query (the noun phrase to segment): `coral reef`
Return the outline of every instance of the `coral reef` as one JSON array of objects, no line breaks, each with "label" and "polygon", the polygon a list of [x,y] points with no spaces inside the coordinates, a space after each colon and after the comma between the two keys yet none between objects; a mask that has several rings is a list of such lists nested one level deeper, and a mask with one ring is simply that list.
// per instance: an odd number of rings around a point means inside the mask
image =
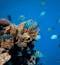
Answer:
[{"label": "coral reef", "polygon": [[38,31],[38,25],[36,23],[35,24],[33,20],[31,20],[25,21],[21,23],[17,26],[13,24],[11,24],[8,20],[4,19],[1,19],[0,22],[0,65],[36,65],[37,64],[37,60],[40,58],[35,55],[37,55],[36,52],[38,51],[34,50],[34,43],[36,40],[36,38],[39,32]]}]

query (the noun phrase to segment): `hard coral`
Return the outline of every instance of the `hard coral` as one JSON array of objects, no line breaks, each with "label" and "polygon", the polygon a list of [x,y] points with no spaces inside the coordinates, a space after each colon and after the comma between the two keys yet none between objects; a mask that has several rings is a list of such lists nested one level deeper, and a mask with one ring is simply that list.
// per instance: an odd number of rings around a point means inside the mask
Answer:
[{"label": "hard coral", "polygon": [[[30,21],[29,20],[30,23],[26,22],[21,23],[17,28],[15,25],[9,23],[5,23],[7,22],[4,20],[2,21],[5,21],[5,22],[0,22],[0,24],[2,27],[1,26],[1,31],[3,31],[3,32],[0,36],[0,48],[3,48],[1,49],[0,50],[0,57],[2,54],[3,57],[6,56],[5,57],[7,58],[8,57],[8,59],[5,60],[7,61],[3,61],[4,62],[0,65],[9,65],[11,62],[11,65],[29,65],[31,63],[33,65],[37,64],[36,63],[36,58],[33,56],[35,52],[33,49],[34,47],[34,42],[36,37],[38,33],[37,29],[35,25],[32,25]],[[3,54],[5,54],[4,56],[3,56]],[[2,60],[2,58],[0,59]],[[0,62],[2,62],[1,60]],[[7,26],[4,26],[5,25]]]}]

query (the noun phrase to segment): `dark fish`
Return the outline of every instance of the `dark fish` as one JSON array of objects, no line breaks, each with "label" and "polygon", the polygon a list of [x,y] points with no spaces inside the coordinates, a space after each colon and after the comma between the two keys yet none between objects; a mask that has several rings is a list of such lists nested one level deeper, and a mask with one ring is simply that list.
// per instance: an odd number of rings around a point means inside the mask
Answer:
[{"label": "dark fish", "polygon": [[12,21],[11,15],[8,15],[7,17],[9,21]]}]

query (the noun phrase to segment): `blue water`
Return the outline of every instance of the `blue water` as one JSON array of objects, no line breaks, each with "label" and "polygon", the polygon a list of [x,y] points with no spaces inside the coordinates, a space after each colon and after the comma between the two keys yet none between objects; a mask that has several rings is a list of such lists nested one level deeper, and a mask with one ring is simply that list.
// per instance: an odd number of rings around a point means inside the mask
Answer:
[{"label": "blue water", "polygon": [[[9,15],[13,16],[12,17],[12,23],[18,24],[22,21],[20,20],[19,22],[19,17],[20,15],[24,15],[25,16],[25,20],[31,19],[36,20],[39,25],[40,29],[41,39],[37,41],[36,42],[35,48],[37,48],[37,50],[41,51],[44,57],[40,59],[42,60],[41,61],[42,65],[60,65],[60,37],[58,37],[58,39],[51,40],[50,37],[51,35],[55,34],[60,35],[60,21],[59,23],[60,15],[60,0],[0,0],[0,18],[5,18]],[[52,30],[48,31],[49,26]],[[42,4],[40,3],[45,2],[45,4]]]}]

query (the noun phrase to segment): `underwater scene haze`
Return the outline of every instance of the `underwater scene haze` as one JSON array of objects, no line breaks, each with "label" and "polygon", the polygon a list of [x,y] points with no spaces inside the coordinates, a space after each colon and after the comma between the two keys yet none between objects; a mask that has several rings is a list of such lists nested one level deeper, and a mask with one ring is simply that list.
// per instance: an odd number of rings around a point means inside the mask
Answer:
[{"label": "underwater scene haze", "polygon": [[[6,54],[9,59],[5,58],[9,61],[3,61],[5,62],[1,64],[4,65],[2,64],[9,65],[15,65],[15,64],[17,65],[60,65],[60,0],[0,0],[0,50],[1,51],[0,54],[0,60],[2,55],[3,57],[3,55],[6,56]],[[35,42],[34,43],[32,46],[29,44],[24,44],[26,43],[30,43],[28,42],[32,43],[31,41]],[[11,43],[10,45],[6,43],[5,44],[5,40],[7,42]],[[32,59],[33,57],[34,61],[31,61],[31,64],[30,64],[30,60],[32,60]],[[18,29],[18,34],[15,33],[15,31],[16,33]],[[31,31],[32,32],[33,30],[33,37],[32,35]],[[16,59],[19,60],[21,60],[17,62]],[[23,59],[21,59],[17,58],[19,57]],[[9,41],[10,39],[12,41],[10,42]],[[23,44],[21,43],[23,40]],[[4,44],[2,43],[1,42],[4,42]],[[1,40],[4,39],[4,41]],[[2,30],[3,28],[3,31],[1,31]],[[20,42],[21,44],[18,43]],[[2,62],[1,60],[0,63]],[[28,53],[27,51],[28,49]],[[16,35],[18,36],[15,36]],[[7,40],[8,38],[8,41]],[[19,40],[20,39],[22,40]],[[16,51],[18,52],[15,52]],[[24,61],[25,60],[27,61]],[[22,62],[23,61],[25,62]],[[26,63],[28,64],[25,64]]]}]

